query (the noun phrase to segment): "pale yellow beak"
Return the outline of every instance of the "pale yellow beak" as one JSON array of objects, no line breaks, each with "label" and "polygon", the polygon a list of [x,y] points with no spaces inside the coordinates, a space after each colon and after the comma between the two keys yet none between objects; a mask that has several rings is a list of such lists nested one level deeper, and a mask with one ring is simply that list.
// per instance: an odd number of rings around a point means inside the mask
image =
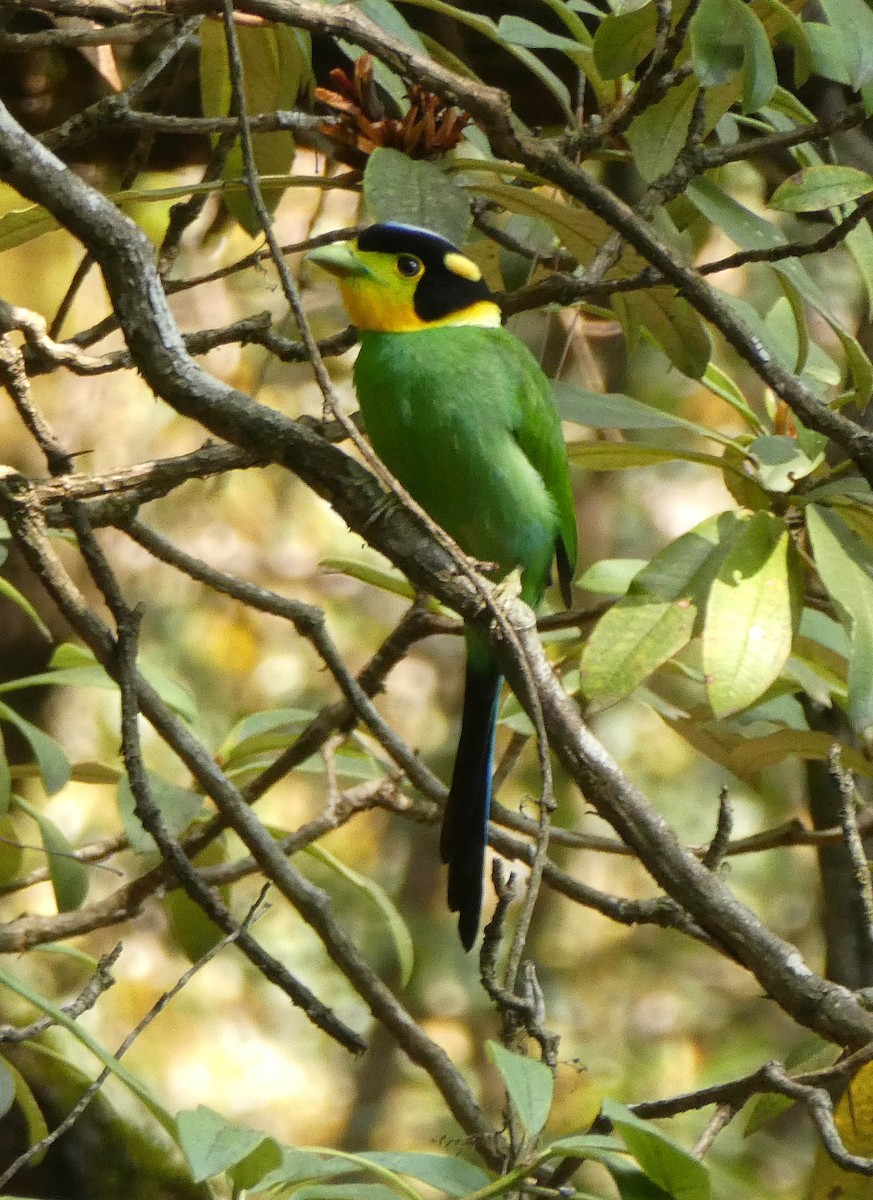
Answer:
[{"label": "pale yellow beak", "polygon": [[306,259],[316,264],[331,274],[340,278],[346,278],[352,276],[364,276],[370,274],[367,268],[356,253],[353,242],[343,241],[324,246],[311,251],[305,255]]}]

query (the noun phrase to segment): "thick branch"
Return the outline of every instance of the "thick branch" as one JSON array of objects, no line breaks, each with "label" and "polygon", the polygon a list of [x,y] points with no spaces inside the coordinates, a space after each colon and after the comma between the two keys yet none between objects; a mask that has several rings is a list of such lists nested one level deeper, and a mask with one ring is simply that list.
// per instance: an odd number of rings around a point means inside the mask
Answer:
[{"label": "thick branch", "polygon": [[[213,433],[288,467],[333,504],[342,517],[418,582],[458,609],[464,618],[482,625],[480,587],[458,575],[448,557],[402,508],[385,509],[378,486],[362,467],[299,423],[252,403],[248,398],[209,376],[189,356],[173,321],[155,269],[152,250],[144,235],[104,198],[66,171],[55,157],[26,134],[0,106],[0,164],[9,182],[31,199],[44,205],[83,242],[100,264],[135,363],[155,392],[181,413],[201,422]],[[873,1020],[850,993],[815,976],[794,947],[771,934],[728,890],[721,881],[678,845],[673,833],[582,724],[574,704],[563,692],[542,652],[531,623],[516,616],[510,620],[525,654],[501,650],[501,659],[511,683],[524,695],[524,669],[534,671],[548,732],[561,759],[598,810],[636,852],[653,877],[688,910],[698,925],[732,957],[753,972],[763,987],[795,1019],[838,1043],[857,1047],[873,1037]],[[642,243],[652,236],[620,202],[606,192],[616,227]],[[545,166],[577,187],[576,169],[530,141]],[[657,243],[651,258],[668,275],[683,271]],[[343,6],[326,11],[351,20],[352,14]],[[859,430],[863,452],[869,453],[871,437]],[[312,6],[286,4],[282,11],[312,10]],[[800,390],[804,405],[809,399],[801,384],[783,372]],[[846,422],[830,413],[844,436]],[[709,297],[709,288],[689,273]],[[484,88],[485,99],[496,94]]]}]

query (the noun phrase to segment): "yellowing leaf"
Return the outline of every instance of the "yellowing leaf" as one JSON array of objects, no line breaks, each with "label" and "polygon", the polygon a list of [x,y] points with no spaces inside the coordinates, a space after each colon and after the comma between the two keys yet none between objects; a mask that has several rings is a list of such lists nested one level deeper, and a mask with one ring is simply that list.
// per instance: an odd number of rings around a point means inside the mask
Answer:
[{"label": "yellowing leaf", "polygon": [[719,565],[746,523],[731,512],[706,520],[665,548],[634,578],[626,595],[600,619],[591,636],[580,659],[580,685],[585,696],[602,706],[628,695],[649,675],[689,642]]},{"label": "yellowing leaf", "polygon": [[[866,1063],[857,1071],[836,1107],[835,1122],[843,1144],[849,1153],[868,1158],[873,1156],[873,1063]],[[809,1200],[868,1200],[873,1193],[873,1181],[868,1177],[841,1170],[819,1144],[808,1194]]]},{"label": "yellowing leaf", "polygon": [[760,697],[778,677],[790,653],[797,608],[791,597],[800,591],[796,554],[785,522],[766,512],[759,512],[747,520],[741,535],[722,563],[710,590],[703,632],[703,662],[709,699],[714,713],[721,718],[747,707]]},{"label": "yellowing leaf", "polygon": [[[669,726],[700,752],[743,779],[752,778],[761,771],[789,759],[800,759],[826,762],[834,744],[834,736],[829,733],[788,729],[784,729],[758,737],[749,737],[729,728],[725,723],[702,725],[695,719],[662,717]],[[873,776],[873,765],[861,754],[851,747],[843,745],[841,749],[842,760],[846,768],[865,777]]]}]

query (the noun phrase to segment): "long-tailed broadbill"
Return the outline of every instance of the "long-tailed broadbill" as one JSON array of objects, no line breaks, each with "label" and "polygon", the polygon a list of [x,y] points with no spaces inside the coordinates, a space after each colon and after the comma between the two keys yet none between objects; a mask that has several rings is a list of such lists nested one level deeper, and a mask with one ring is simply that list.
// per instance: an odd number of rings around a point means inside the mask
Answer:
[{"label": "long-tailed broadbill", "polygon": [[[534,608],[540,604],[555,562],[562,596],[568,606],[576,553],[576,529],[565,447],[548,380],[528,348],[501,324],[501,313],[477,265],[449,241],[426,229],[384,222],[369,227],[353,239],[312,251],[308,257],[336,277],[350,320],[359,329],[361,348],[354,367],[354,381],[366,431],[377,455],[427,513],[474,559],[494,565],[496,579],[520,570],[521,598]],[[459,936],[466,950],[473,946],[479,930],[490,803],[492,760],[502,673],[485,634],[466,626],[467,661],[461,730],[441,832],[441,854],[448,867],[448,904],[458,915]]]}]

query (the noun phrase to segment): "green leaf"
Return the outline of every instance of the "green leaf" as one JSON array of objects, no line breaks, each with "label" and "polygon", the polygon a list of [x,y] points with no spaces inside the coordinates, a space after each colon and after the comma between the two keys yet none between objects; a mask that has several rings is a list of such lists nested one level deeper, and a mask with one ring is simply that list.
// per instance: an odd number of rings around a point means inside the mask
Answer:
[{"label": "green leaf", "polygon": [[87,896],[89,880],[88,868],[75,857],[74,848],[54,822],[20,797],[16,797],[15,806],[26,814],[37,824],[46,857],[58,912],[74,911],[80,907]]},{"label": "green leaf", "polygon": [[146,661],[138,663],[139,669],[146,680],[168,706],[188,723],[193,724],[197,718],[196,702],[185,686],[165,673],[160,667]]},{"label": "green leaf", "polygon": [[[371,755],[364,750],[351,747],[334,754],[334,765],[337,775],[341,778],[362,781],[384,778],[384,767]],[[324,777],[325,769],[324,759],[321,754],[315,754],[300,764],[296,770]],[[250,770],[254,767],[254,761],[248,765]],[[269,758],[262,766],[268,765]]]},{"label": "green leaf", "polygon": [[846,53],[845,63],[848,73],[847,83],[857,90],[873,81],[873,13],[865,0],[819,0],[827,18],[829,28],[839,36]]},{"label": "green leaf", "polygon": [[755,439],[748,446],[747,453],[755,460],[758,478],[762,486],[771,492],[786,493],[792,491],[796,481],[808,475],[824,461],[824,452],[820,453],[813,458],[809,458],[802,450],[796,438],[780,435],[766,435]]},{"label": "green leaf", "polygon": [[675,1200],[711,1200],[711,1187],[708,1171],[703,1164],[656,1127],[639,1119],[627,1107],[608,1099],[603,1102],[602,1112],[620,1134],[628,1149],[649,1178]]},{"label": "green leaf", "polygon": [[0,719],[5,720],[14,725],[28,742],[34,754],[43,784],[48,795],[53,795],[64,787],[70,778],[71,768],[69,761],[58,742],[21,716],[5,703],[0,702]]},{"label": "green leaf", "polygon": [[[0,690],[13,690],[17,686],[70,685],[99,687],[113,689],[118,687],[89,650],[74,643],[65,643],[58,646],[52,655],[49,664],[51,671],[28,677],[0,686]],[[139,662],[139,669],[164,702],[190,724],[196,721],[197,711],[194,699],[182,684],[167,675],[160,667],[148,662]]]},{"label": "green leaf", "polygon": [[529,1139],[535,1138],[542,1130],[549,1115],[554,1091],[554,1079],[551,1071],[545,1063],[514,1053],[493,1041],[487,1041],[486,1052],[499,1071],[514,1109]]},{"label": "green leaf", "polygon": [[[198,902],[191,897],[182,887],[177,886],[167,891],[159,903],[165,913],[172,938],[190,962],[196,963],[219,944],[225,937],[225,931],[210,918]],[[219,865],[228,861],[229,855],[226,835],[220,835],[209,843],[193,860],[193,864],[197,869]],[[217,890],[226,905],[230,898],[230,888],[226,885],[221,885]]]},{"label": "green leaf", "polygon": [[0,884],[6,884],[12,882],[18,875],[21,869],[23,860],[23,850],[18,829],[10,814],[6,813],[0,817]]},{"label": "green leaf", "polygon": [[778,82],[768,36],[760,20],[751,8],[741,0],[703,0],[691,22],[690,33],[694,71],[704,87],[723,85],[741,72],[743,80],[743,112],[750,112],[761,108],[772,97]]},{"label": "green leaf", "polygon": [[822,381],[835,386],[839,384],[841,376],[833,361],[825,356],[819,348],[811,343],[804,302],[793,282],[785,274],[777,275],[783,294],[774,302],[764,318],[768,331],[778,342],[783,359],[795,374],[807,372]]},{"label": "green leaf", "polygon": [[767,512],[759,512],[744,522],[743,531],[722,563],[710,590],[703,631],[703,661],[709,701],[716,716],[723,717],[752,705],[778,677],[790,653],[796,613],[800,607],[792,598],[802,595],[802,583],[791,536],[784,522]]},{"label": "green leaf", "polygon": [[282,708],[266,710],[249,715],[238,722],[227,735],[218,752],[218,758],[225,769],[235,769],[251,756],[287,747],[293,739],[316,715],[314,710],[298,708]]},{"label": "green leaf", "polygon": [[[170,836],[176,838],[185,831],[202,811],[204,803],[203,796],[188,789],[172,784],[149,770],[147,774],[152,797],[160,812],[162,822]],[[119,779],[117,787],[117,802],[122,824],[132,849],[141,854],[149,854],[158,852],[153,837],[144,829],[136,811],[135,801],[127,774]]]},{"label": "green leaf", "polygon": [[866,195],[873,190],[873,178],[866,172],[852,167],[823,164],[805,168],[781,184],[770,198],[770,206],[780,211],[793,212],[815,212],[847,203]]},{"label": "green leaf", "polygon": [[[523,46],[498,40],[499,44],[509,51],[525,66],[554,97],[567,119],[572,123],[576,119],[571,94],[559,76],[549,68],[530,50]],[[593,55],[580,46],[575,51],[581,63],[587,56],[593,65]],[[590,77],[590,71],[584,73]]]},{"label": "green leaf", "polygon": [[49,661],[49,666],[54,669],[63,670],[70,668],[78,668],[96,665],[96,658],[89,649],[77,643],[64,642],[56,646]]},{"label": "green leaf", "polygon": [[616,14],[607,14],[600,23],[595,34],[593,45],[595,61],[602,76],[607,79],[613,79],[632,71],[642,62],[653,49],[657,24],[657,6],[653,3],[647,3],[643,7]]},{"label": "green leaf", "polygon": [[742,108],[744,112],[754,112],[766,105],[776,90],[778,79],[769,37],[762,23],[752,8],[740,0],[736,7],[737,15],[742,14],[744,43],[743,84]]},{"label": "green leaf", "polygon": [[862,280],[866,293],[867,305],[865,317],[868,321],[873,311],[873,233],[868,220],[864,219],[844,237],[845,245],[851,254]]},{"label": "green leaf", "polygon": [[278,1144],[262,1132],[231,1122],[211,1108],[201,1105],[197,1109],[181,1111],[175,1120],[179,1144],[187,1160],[195,1182],[202,1182],[241,1163],[266,1142],[275,1147],[272,1163],[268,1170],[273,1170],[282,1159]]},{"label": "green leaf", "polygon": [[[428,51],[421,37],[395,6],[387,0],[356,0],[356,8],[377,25],[382,32],[394,38],[411,49],[423,54]],[[361,52],[357,47],[349,56],[353,59]],[[343,0],[329,0],[333,4],[339,3]]]},{"label": "green leaf", "polygon": [[[561,79],[550,70],[525,46],[515,44],[502,38],[494,21],[478,12],[440,0],[409,0],[415,5],[451,18],[474,29],[481,35],[506,50],[525,66],[556,99],[567,117],[573,121],[574,115],[570,94]],[[594,70],[593,54],[581,41],[573,54],[574,60],[584,67],[585,73],[595,92],[601,94],[598,84],[604,84]],[[557,14],[564,18],[565,25],[572,26],[566,15],[559,9]],[[578,23],[573,27],[579,29],[581,36],[585,36],[584,26]],[[590,68],[586,63],[590,59]]]},{"label": "green leaf", "polygon": [[200,50],[198,75],[200,80],[201,108],[204,116],[226,116],[230,110],[232,90],[223,22],[213,17],[202,17],[198,31]]},{"label": "green leaf", "polygon": [[376,907],[385,920],[397,954],[403,987],[409,984],[415,964],[414,945],[408,927],[397,909],[381,886],[348,866],[320,845],[313,844],[306,847],[306,852],[323,863],[352,886]]},{"label": "green leaf", "polygon": [[11,794],[12,778],[2,732],[0,728],[0,816],[5,816],[9,809]]},{"label": "green leaf", "polygon": [[359,1157],[397,1173],[408,1176],[426,1184],[451,1197],[463,1198],[489,1184],[490,1178],[484,1171],[463,1159],[448,1155],[424,1153],[387,1151],[362,1153]]},{"label": "green leaf", "polygon": [[[554,252],[555,238],[552,230],[546,223],[538,218],[519,215],[512,215],[506,224],[506,233],[528,249],[539,260],[548,257]],[[526,285],[530,280],[535,265],[531,258],[502,246],[498,249],[501,275],[507,291],[514,291]]]},{"label": "green leaf", "polygon": [[49,670],[0,683],[0,693],[15,691],[21,688],[49,686],[91,686],[114,690],[118,686],[99,664],[93,654],[83,647],[70,643],[63,643],[56,647],[49,661]]},{"label": "green leaf", "polygon": [[[32,1148],[48,1136],[48,1127],[38,1102],[28,1082],[14,1064],[4,1061],[4,1069],[12,1078],[15,1095],[15,1100],[27,1126],[28,1146]],[[29,1164],[36,1167],[43,1159],[48,1147],[34,1155]],[[14,1200],[10,1197],[6,1200]]]},{"label": "green leaf", "polygon": [[708,389],[722,399],[741,416],[750,428],[757,432],[763,433],[764,427],[760,419],[747,402],[738,385],[719,367],[710,361],[704,374],[701,378],[701,383]]},{"label": "green leaf", "polygon": [[690,77],[677,86],[672,88],[657,102],[649,106],[631,122],[626,135],[637,168],[644,181],[650,184],[672,169],[686,142],[692,115],[700,88],[696,79]]},{"label": "green leaf", "polygon": [[397,221],[432,229],[460,247],[466,241],[472,222],[469,197],[437,164],[421,160],[414,160],[394,149],[378,147],[368,158],[363,181],[363,195],[368,210],[374,221]]},{"label": "green leaf", "polygon": [[[741,779],[752,779],[760,772],[781,762],[797,759],[826,762],[835,741],[833,734],[791,729],[784,729],[761,736],[751,736],[730,727],[724,721],[703,725],[698,719],[676,718],[661,714],[666,724],[702,753]],[[873,775],[873,767],[861,753],[845,743],[840,747],[846,768],[867,778]]]},{"label": "green leaf", "polygon": [[719,0],[702,0],[691,22],[690,35],[693,68],[702,85],[706,87],[716,86],[727,82],[743,69],[744,47],[741,28],[738,24],[733,4],[728,0],[727,4]]},{"label": "green leaf", "polygon": [[858,68],[859,62],[857,48],[850,37],[845,32],[817,22],[806,22],[805,29],[810,46],[812,69],[815,74],[848,87],[853,86],[852,79]]},{"label": "green leaf", "polygon": [[[381,31],[395,38],[404,45],[422,54],[428,53],[425,43],[394,5],[387,0],[356,0],[356,8],[373,22]],[[375,58],[373,66],[374,80],[392,99],[398,111],[404,108],[407,95],[407,85],[398,75],[379,60]],[[360,46],[337,37],[336,44],[353,63],[361,53]],[[331,4],[339,0],[329,0]]]},{"label": "green leaf", "polygon": [[8,1113],[14,1103],[16,1096],[15,1078],[4,1060],[0,1058],[0,1119]]},{"label": "green leaf", "polygon": [[873,726],[873,554],[863,541],[830,509],[818,505],[808,505],[805,510],[807,528],[812,546],[817,570],[825,587],[835,602],[850,638],[848,689],[848,711],[853,728],[862,732]]},{"label": "green leaf", "polygon": [[772,223],[740,204],[709,178],[699,178],[690,182],[687,191],[688,196],[694,206],[712,225],[720,230],[741,249],[770,249],[785,244],[785,235]]},{"label": "green leaf", "polygon": [[0,686],[0,694],[33,687],[56,686],[81,686],[98,687],[110,690],[118,687],[101,667],[92,667],[72,668],[61,671],[48,671],[3,682]]},{"label": "green leaf", "polygon": [[506,45],[520,46],[532,49],[552,49],[562,51],[578,52],[580,47],[578,42],[565,36],[555,34],[532,21],[514,15],[505,15],[500,17],[497,27],[497,35]]},{"label": "green leaf", "polygon": [[414,599],[415,590],[403,574],[395,568],[382,566],[380,559],[357,559],[333,557],[321,560],[320,566],[327,571],[334,571],[348,576],[392,594],[408,599]]},{"label": "green leaf", "polygon": [[[283,1151],[282,1163],[277,1171],[271,1171],[260,1183],[260,1187],[273,1190],[285,1184],[305,1183],[316,1180],[332,1180],[353,1172],[366,1172],[382,1180],[381,1184],[365,1184],[335,1185],[322,1182],[294,1190],[295,1197],[306,1194],[313,1198],[318,1197],[348,1196],[352,1200],[362,1197],[380,1197],[385,1193],[395,1200],[398,1192],[410,1200],[422,1200],[420,1194],[402,1179],[398,1173],[383,1165],[381,1159],[392,1155],[350,1153],[314,1147],[302,1151],[290,1150],[286,1147]],[[434,1156],[400,1155],[400,1159],[438,1157]]]},{"label": "green leaf", "polygon": [[574,1134],[557,1139],[546,1147],[550,1157],[554,1157],[572,1155],[582,1157],[600,1158],[605,1155],[623,1152],[623,1146],[613,1135],[595,1134]]},{"label": "green leaf", "polygon": [[617,595],[625,595],[633,580],[647,565],[647,560],[637,559],[606,559],[597,562],[588,567],[576,581],[577,586],[590,592]]},{"label": "green leaf", "polygon": [[[785,235],[772,224],[735,201],[709,179],[702,178],[689,182],[685,195],[704,217],[723,232],[742,249],[766,249],[784,245],[786,241]],[[834,315],[832,300],[815,282],[797,258],[789,258],[770,265],[778,275],[788,279],[804,301],[816,309],[840,339],[854,384],[854,391],[850,397],[862,410],[873,392],[873,366],[856,339]],[[742,313],[749,310],[738,305],[738,298],[730,298],[730,302]],[[759,335],[761,329],[753,327]]]},{"label": "green leaf", "polygon": [[58,222],[46,209],[39,205],[31,205],[24,208],[9,210],[0,217],[0,252],[15,248],[59,228]]},{"label": "green leaf", "polygon": [[748,1115],[743,1132],[743,1137],[748,1137],[766,1127],[770,1122],[799,1102],[784,1095],[771,1093],[757,1096],[749,1107]]},{"label": "green leaf", "polygon": [[357,1172],[359,1167],[345,1156],[341,1157],[332,1155],[327,1152],[307,1149],[300,1150],[282,1146],[282,1163],[261,1180],[258,1188],[259,1192],[318,1179],[330,1179]]},{"label": "green leaf", "polygon": [[0,596],[4,597],[16,605],[31,621],[47,640],[52,640],[52,634],[28,599],[14,586],[0,575]]},{"label": "green leaf", "polygon": [[673,1200],[672,1195],[666,1192],[656,1184],[635,1165],[615,1156],[611,1156],[605,1163],[618,1190],[619,1200]]},{"label": "green leaf", "polygon": [[636,429],[679,428],[692,431],[702,437],[713,438],[712,430],[670,412],[636,400],[624,394],[596,392],[566,381],[555,381],[552,386],[554,400],[562,420],[574,422],[591,428],[604,429]]},{"label": "green leaf", "polygon": [[700,378],[708,365],[711,355],[711,343],[704,324],[690,304],[671,287],[660,286],[633,292],[613,295],[612,306],[631,343],[634,335],[628,332],[638,325],[644,326],[675,367],[691,378]]},{"label": "green leaf", "polygon": [[768,10],[765,19],[766,27],[777,43],[788,43],[794,50],[793,78],[795,88],[800,88],[808,79],[812,71],[812,57],[809,39],[806,28],[800,19],[783,0],[763,0],[763,7]]},{"label": "green leaf", "polygon": [[627,595],[616,603],[597,623],[580,659],[580,680],[583,693],[600,707],[631,694],[649,675],[687,644],[703,611],[710,587],[722,562],[745,527],[747,520],[729,512],[708,519],[666,547],[634,578]]},{"label": "green leaf", "polygon": [[228,1169],[228,1175],[235,1185],[234,1190],[242,1194],[258,1186],[264,1177],[269,1176],[282,1160],[282,1151],[280,1146],[273,1138],[265,1137],[249,1154]]},{"label": "green leaf", "polygon": [[677,448],[631,441],[625,442],[573,442],[567,448],[569,461],[588,470],[605,470],[626,469],[677,461],[686,461],[740,473],[724,458],[700,452],[684,450]]},{"label": "green leaf", "polygon": [[320,1184],[300,1187],[293,1192],[294,1200],[397,1200],[397,1191],[386,1185],[376,1184],[346,1183],[348,1184]]}]

